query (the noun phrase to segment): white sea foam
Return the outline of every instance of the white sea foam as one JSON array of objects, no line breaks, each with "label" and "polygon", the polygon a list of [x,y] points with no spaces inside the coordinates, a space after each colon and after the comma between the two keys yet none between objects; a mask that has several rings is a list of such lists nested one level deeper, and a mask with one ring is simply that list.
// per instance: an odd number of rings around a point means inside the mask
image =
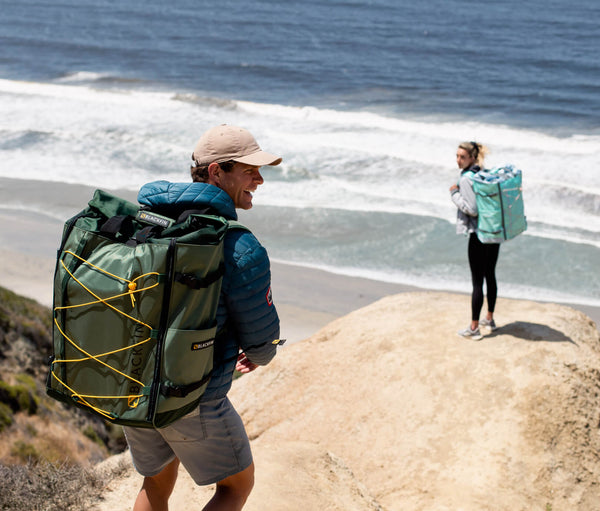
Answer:
[{"label": "white sea foam", "polygon": [[[127,87],[107,90],[79,84],[105,78],[98,74],[82,72],[61,78],[61,83],[40,83],[0,80],[0,87],[2,176],[90,184],[95,186],[136,189],[142,182],[158,179],[187,180],[190,151],[198,135],[208,127],[224,122],[249,127],[265,149],[285,156],[280,170],[265,169],[268,179],[255,198],[255,204],[302,207],[327,207],[366,211],[400,212],[452,220],[456,212],[448,197],[448,187],[458,179],[453,155],[458,141],[476,139],[490,146],[489,166],[512,162],[523,170],[526,213],[531,222],[556,227],[531,231],[541,236],[565,235],[574,226],[596,234],[600,229],[600,136],[582,134],[561,138],[529,130],[471,122],[437,122],[387,116],[361,111],[344,111],[203,98],[181,92],[149,92]],[[597,244],[597,239],[585,239],[585,234],[577,234],[579,241]]]},{"label": "white sea foam", "polygon": [[77,71],[79,72],[70,73],[56,80],[59,83],[74,83],[89,82],[98,81],[110,75],[95,72],[83,71]]}]

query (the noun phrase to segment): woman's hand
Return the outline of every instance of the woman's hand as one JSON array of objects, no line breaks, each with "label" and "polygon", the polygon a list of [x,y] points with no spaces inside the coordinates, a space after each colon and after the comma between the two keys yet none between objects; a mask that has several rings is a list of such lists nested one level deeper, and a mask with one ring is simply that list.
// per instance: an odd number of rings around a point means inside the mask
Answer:
[{"label": "woman's hand", "polygon": [[458,185],[455,184],[451,186],[449,190],[452,194],[453,192],[458,190],[459,189]]}]

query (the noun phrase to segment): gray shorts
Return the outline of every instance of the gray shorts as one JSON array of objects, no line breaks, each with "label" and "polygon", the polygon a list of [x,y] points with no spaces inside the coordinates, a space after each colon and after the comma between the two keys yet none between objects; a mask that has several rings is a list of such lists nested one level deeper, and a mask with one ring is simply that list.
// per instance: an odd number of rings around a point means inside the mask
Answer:
[{"label": "gray shorts", "polygon": [[242,420],[226,396],[225,398],[201,403],[198,409],[170,425],[160,429],[123,427],[135,468],[142,476],[155,476],[177,456],[194,481],[199,485],[206,485],[218,482],[249,467],[253,461],[249,441]]}]

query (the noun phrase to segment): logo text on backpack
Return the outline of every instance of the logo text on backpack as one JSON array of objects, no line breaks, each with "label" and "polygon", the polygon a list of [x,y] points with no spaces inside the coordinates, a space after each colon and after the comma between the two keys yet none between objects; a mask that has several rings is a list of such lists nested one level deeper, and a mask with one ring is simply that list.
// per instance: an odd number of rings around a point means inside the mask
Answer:
[{"label": "logo text on backpack", "polygon": [[203,349],[210,347],[214,344],[214,338],[209,340],[201,342],[192,343],[191,348],[192,351],[195,351]]},{"label": "logo text on backpack", "polygon": [[173,222],[172,220],[157,214],[152,213],[145,211],[140,211],[136,216],[137,219],[143,222],[167,228],[171,226]]},{"label": "logo text on backpack", "polygon": [[[142,362],[143,348],[139,347],[134,347],[131,352],[130,363],[130,370],[129,368],[130,375],[138,380],[142,378]],[[137,383],[131,382],[129,388],[129,393],[133,395],[139,394],[141,390],[139,385]]]}]

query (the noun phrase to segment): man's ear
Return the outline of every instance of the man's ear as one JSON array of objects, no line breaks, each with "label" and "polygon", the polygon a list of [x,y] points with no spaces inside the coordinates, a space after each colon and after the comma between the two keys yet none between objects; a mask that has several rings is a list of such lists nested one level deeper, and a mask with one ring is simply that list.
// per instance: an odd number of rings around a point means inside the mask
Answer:
[{"label": "man's ear", "polygon": [[222,170],[219,164],[214,162],[208,165],[208,183],[218,186],[220,183],[220,178]]}]

